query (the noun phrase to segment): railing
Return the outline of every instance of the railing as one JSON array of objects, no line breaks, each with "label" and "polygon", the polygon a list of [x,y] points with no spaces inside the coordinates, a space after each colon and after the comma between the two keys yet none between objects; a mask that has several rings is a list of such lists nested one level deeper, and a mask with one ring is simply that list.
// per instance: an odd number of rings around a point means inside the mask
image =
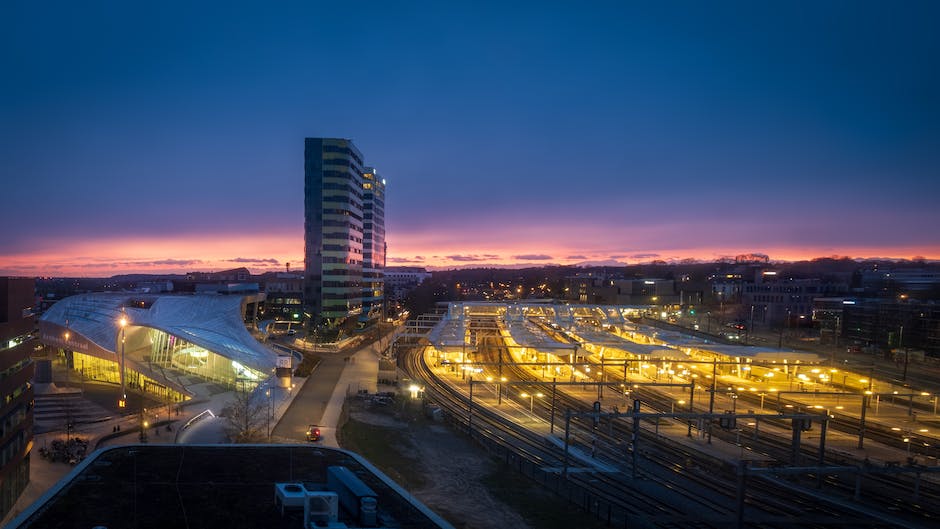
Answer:
[{"label": "railing", "polygon": [[208,417],[214,417],[216,416],[208,409],[198,414],[185,423],[185,424],[181,430],[185,430],[200,421]]}]

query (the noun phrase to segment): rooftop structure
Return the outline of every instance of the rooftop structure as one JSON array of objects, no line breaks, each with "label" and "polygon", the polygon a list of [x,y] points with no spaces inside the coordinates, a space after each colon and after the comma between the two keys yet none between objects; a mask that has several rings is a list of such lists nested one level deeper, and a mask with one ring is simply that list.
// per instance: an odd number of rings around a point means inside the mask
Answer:
[{"label": "rooftop structure", "polygon": [[[450,525],[358,455],[340,449],[295,445],[138,445],[106,448],[94,453],[7,526],[11,529],[62,527],[215,527],[301,529],[312,513],[295,500],[298,493],[315,496],[330,508],[316,513],[332,519],[323,528],[368,527],[411,529],[449,529]],[[357,509],[356,499],[369,494],[368,511]]]}]

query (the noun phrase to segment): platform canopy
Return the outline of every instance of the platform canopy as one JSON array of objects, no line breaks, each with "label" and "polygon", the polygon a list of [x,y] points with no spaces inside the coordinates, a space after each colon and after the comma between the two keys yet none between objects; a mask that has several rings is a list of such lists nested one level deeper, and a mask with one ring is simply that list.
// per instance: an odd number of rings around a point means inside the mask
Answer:
[{"label": "platform canopy", "polygon": [[684,347],[731,358],[737,358],[760,362],[817,363],[823,360],[818,354],[809,352],[745,345],[730,345],[715,343],[698,342],[685,344]]}]

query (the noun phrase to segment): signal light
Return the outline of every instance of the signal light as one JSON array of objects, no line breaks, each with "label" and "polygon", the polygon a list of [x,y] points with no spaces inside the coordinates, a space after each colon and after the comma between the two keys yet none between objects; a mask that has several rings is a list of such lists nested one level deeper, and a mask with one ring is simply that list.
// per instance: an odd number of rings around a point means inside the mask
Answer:
[{"label": "signal light", "polygon": [[118,400],[118,407],[121,408],[125,408],[126,406],[126,399],[122,399],[124,398]]}]

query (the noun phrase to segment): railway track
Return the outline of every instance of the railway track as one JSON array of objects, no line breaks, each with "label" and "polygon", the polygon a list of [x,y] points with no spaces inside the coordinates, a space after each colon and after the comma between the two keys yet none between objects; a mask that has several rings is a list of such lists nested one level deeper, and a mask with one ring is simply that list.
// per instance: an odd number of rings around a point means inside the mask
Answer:
[{"label": "railway track", "polygon": [[[572,418],[571,447],[583,453],[594,453],[594,458],[616,470],[604,472],[582,466],[569,473],[564,479],[596,500],[615,507],[613,516],[608,506],[607,521],[612,525],[662,527],[729,527],[734,521],[736,510],[734,499],[737,486],[733,465],[707,457],[656,436],[644,429],[639,432],[643,466],[638,469],[639,480],[631,479],[633,471],[626,459],[627,444],[632,428],[626,421],[616,421],[609,425],[610,433],[599,432],[594,426]],[[520,426],[518,421],[477,405],[469,412],[469,399],[462,390],[437,377],[425,363],[424,355],[412,353],[405,370],[427,383],[427,394],[462,425],[472,424],[471,434],[479,440],[512,452],[529,464],[553,475],[560,476],[556,469],[564,467],[564,450],[547,442],[545,435]],[[820,501],[811,490],[781,498],[779,487],[759,479],[751,479],[743,512],[747,527],[783,527],[798,524],[802,527],[832,527],[859,516],[852,508],[836,507]],[[506,396],[523,409],[530,406],[533,416],[544,417],[551,413],[544,399],[523,401],[513,396]],[[563,391],[556,394],[560,406],[582,411],[590,407],[585,401]],[[516,380],[525,380],[530,376],[510,362],[500,363],[501,368],[510,370]],[[892,523],[863,523],[858,525],[893,527]],[[804,515],[794,519],[794,512],[815,513],[810,520]],[[501,359],[509,358],[508,351],[499,351]],[[545,387],[533,385],[528,391],[534,392]],[[602,513],[594,513],[603,520]],[[523,384],[515,389],[526,389]]]}]

